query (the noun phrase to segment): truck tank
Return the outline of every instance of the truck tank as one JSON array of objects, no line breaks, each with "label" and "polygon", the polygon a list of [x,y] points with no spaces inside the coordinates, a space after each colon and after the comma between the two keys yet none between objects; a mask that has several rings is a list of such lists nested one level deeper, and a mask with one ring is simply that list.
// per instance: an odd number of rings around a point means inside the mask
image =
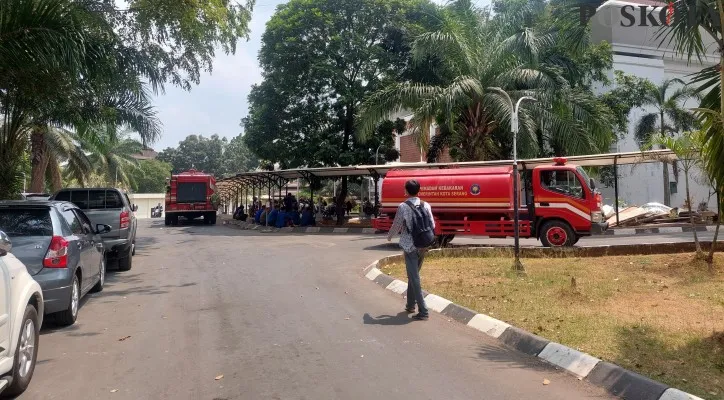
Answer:
[{"label": "truck tank", "polygon": [[513,194],[512,167],[485,167],[479,168],[424,170],[392,170],[388,172],[382,184],[381,195],[381,212],[394,215],[399,204],[407,198],[405,194],[405,181],[412,179],[417,180],[421,186],[419,197],[430,204],[435,215],[439,218],[461,214],[487,216],[491,214],[507,214],[512,212]]}]

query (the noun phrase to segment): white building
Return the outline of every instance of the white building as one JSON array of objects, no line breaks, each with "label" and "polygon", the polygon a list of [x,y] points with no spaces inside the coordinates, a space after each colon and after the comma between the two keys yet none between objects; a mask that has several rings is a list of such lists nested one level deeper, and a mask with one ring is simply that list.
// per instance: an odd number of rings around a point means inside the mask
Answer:
[{"label": "white building", "polygon": [[[662,3],[645,0],[635,1],[610,1],[601,6],[591,20],[592,38],[594,42],[607,41],[612,45],[613,55],[613,70],[618,70],[640,77],[644,77],[658,85],[666,79],[679,78],[687,83],[691,78],[691,74],[718,62],[715,44],[705,47],[711,52],[702,65],[695,59],[690,63],[674,54],[671,46],[659,46],[661,39],[657,39],[661,28],[653,25],[649,19],[643,22],[640,7],[657,8],[652,15],[658,20]],[[654,201],[664,203],[663,165],[657,163],[619,167],[619,199],[628,204],[642,204]],[[637,121],[645,114],[655,110],[651,109],[635,109],[629,115],[629,133],[614,145],[610,152],[626,152],[639,150],[639,146],[634,137],[634,132]],[[703,175],[698,171],[694,171],[690,177],[690,191],[694,208],[701,202],[707,202],[710,210],[716,210],[716,197],[710,187],[696,182]],[[671,207],[682,207],[686,197],[683,170],[679,167],[678,178],[674,173],[673,168],[669,164],[671,187]],[[614,205],[614,188],[602,188],[605,204]],[[684,106],[693,108],[698,106],[697,100],[689,100]],[[635,23],[631,27],[631,17],[635,18]],[[707,35],[702,32],[702,38],[708,39]],[[625,6],[627,13],[621,12]],[[611,70],[610,77],[614,75]]]}]

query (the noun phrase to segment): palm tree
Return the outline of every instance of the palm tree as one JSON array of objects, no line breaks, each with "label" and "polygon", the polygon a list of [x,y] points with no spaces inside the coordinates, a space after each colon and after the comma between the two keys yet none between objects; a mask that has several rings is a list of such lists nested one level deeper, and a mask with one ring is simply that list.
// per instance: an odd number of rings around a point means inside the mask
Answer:
[{"label": "palm tree", "polygon": [[[714,53],[718,55],[718,65],[711,67],[704,68],[696,74],[692,82],[699,85],[696,90],[704,95],[700,107],[696,112],[703,125],[705,133],[705,144],[707,148],[706,168],[715,181],[720,183],[717,189],[720,194],[724,188],[721,184],[724,180],[724,110],[724,102],[722,98],[724,91],[724,36],[722,29],[724,25],[724,0],[679,0],[674,3],[674,16],[686,16],[682,18],[674,18],[669,28],[660,30],[658,37],[661,41],[661,45],[673,44],[675,52],[685,57],[690,61],[694,58],[699,61]],[[707,41],[713,41],[717,48],[713,49],[707,45]],[[720,210],[723,204],[719,204]]]},{"label": "palm tree", "polygon": [[559,154],[595,153],[605,149],[614,137],[605,109],[587,89],[575,86],[561,63],[565,61],[558,53],[555,58],[553,48],[562,44],[565,38],[553,31],[539,31],[531,27],[530,16],[535,14],[544,3],[540,2],[501,14],[492,19],[487,10],[478,9],[467,0],[458,0],[440,10],[440,25],[437,30],[420,35],[413,44],[413,56],[417,62],[438,56],[445,84],[436,85],[408,82],[394,84],[374,94],[364,103],[357,134],[363,139],[373,130],[376,123],[392,114],[405,109],[413,111],[412,125],[421,138],[420,143],[424,147],[431,123],[436,121],[441,131],[433,140],[428,152],[433,158],[445,146],[449,146],[453,157],[461,161],[505,158],[511,154],[509,124],[511,110],[503,96],[487,89],[491,87],[502,87],[513,99],[531,95],[538,100],[538,105],[522,110],[520,117],[520,154],[537,155],[548,149]]},{"label": "palm tree", "polygon": [[85,43],[88,35],[85,30],[76,3],[60,0],[29,0],[10,2],[0,7],[0,79],[0,114],[4,118],[0,123],[0,199],[16,196],[19,183],[20,160],[28,144],[27,139],[31,127],[29,119],[33,110],[52,100],[51,95],[55,95],[62,91],[64,77],[85,73],[89,57]]},{"label": "palm tree", "polygon": [[[688,99],[697,96],[694,90],[679,79],[666,79],[658,86],[652,85],[648,87],[641,106],[650,106],[656,110],[646,114],[639,119],[635,128],[635,137],[641,147],[649,143],[656,134],[661,138],[672,137],[680,132],[692,129],[697,123],[695,116],[683,107],[683,103]],[[669,206],[671,202],[670,181],[668,163],[663,162],[664,204]],[[677,89],[674,85],[680,85]]]},{"label": "palm tree", "polygon": [[95,127],[92,132],[84,132],[80,137],[82,150],[87,156],[88,163],[91,167],[86,169],[76,163],[67,163],[65,170],[66,180],[71,180],[84,187],[88,184],[132,187],[132,171],[138,167],[138,162],[133,156],[139,154],[145,148],[141,142],[129,137],[130,132],[126,131],[117,134]]},{"label": "palm tree", "polygon": [[117,35],[87,3],[67,0],[25,0],[11,2],[0,9],[0,113],[4,118],[0,125],[0,198],[12,197],[17,193],[20,158],[30,145],[33,166],[31,188],[42,190],[44,179],[49,168],[57,178],[57,165],[63,154],[53,154],[51,134],[80,129],[85,125],[129,126],[135,128],[147,142],[154,140],[160,133],[159,124],[150,105],[150,97],[141,78],[145,77],[151,87],[157,89],[161,79],[155,67],[140,54],[124,46]]},{"label": "palm tree", "polygon": [[[701,166],[702,162],[702,155],[706,153],[704,146],[704,140],[702,132],[698,131],[690,131],[682,134],[677,137],[664,135],[653,137],[650,143],[657,144],[674,152],[681,162],[685,177],[685,181],[686,203],[689,204],[689,211],[691,211],[694,201],[690,196],[689,183],[689,175],[695,167]],[[702,250],[694,224],[694,213],[690,212],[690,224],[692,225],[696,250],[696,258],[709,261]],[[709,266],[713,267],[710,261]]]}]

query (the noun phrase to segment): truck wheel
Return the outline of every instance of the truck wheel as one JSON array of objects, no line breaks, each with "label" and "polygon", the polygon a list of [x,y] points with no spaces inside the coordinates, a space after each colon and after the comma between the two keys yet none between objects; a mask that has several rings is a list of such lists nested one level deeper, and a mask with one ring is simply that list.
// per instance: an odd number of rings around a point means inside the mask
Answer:
[{"label": "truck wheel", "polygon": [[541,228],[540,241],[544,247],[565,247],[572,246],[575,242],[575,234],[567,223],[561,221],[553,220],[544,223]]},{"label": "truck wheel", "polygon": [[3,397],[8,396],[15,396],[19,395],[25,391],[31,381],[36,363],[39,340],[39,333],[38,316],[37,311],[34,306],[28,304],[24,312],[18,344],[15,351],[14,364],[12,371],[12,383],[2,394]]},{"label": "truck wheel", "polygon": [[119,259],[118,264],[118,270],[121,271],[126,271],[131,270],[132,266],[132,248],[129,248],[129,250],[126,257]]},{"label": "truck wheel", "polygon": [[177,215],[173,215],[171,219],[171,225],[175,226],[178,225],[179,221],[179,217]]},{"label": "truck wheel", "polygon": [[168,215],[166,215],[165,218],[165,226],[167,226],[171,225],[171,217]]},{"label": "truck wheel", "polygon": [[214,212],[214,214],[212,214],[210,220],[210,224],[215,225],[216,223],[217,216]]}]

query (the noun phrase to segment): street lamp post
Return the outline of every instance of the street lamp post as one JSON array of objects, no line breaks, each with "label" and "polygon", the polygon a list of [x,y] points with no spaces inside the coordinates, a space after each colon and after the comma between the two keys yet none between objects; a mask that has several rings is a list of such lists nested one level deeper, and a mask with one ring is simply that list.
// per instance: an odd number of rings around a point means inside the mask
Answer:
[{"label": "street lamp post", "polygon": [[514,213],[513,217],[514,227],[514,267],[516,271],[524,271],[520,258],[519,231],[519,193],[518,182],[519,178],[517,156],[517,136],[519,127],[518,120],[518,115],[520,104],[525,100],[537,101],[532,97],[526,96],[520,97],[514,106],[510,96],[503,89],[496,87],[487,89],[499,93],[505,97],[511,109],[511,131],[513,134],[513,193]]}]

